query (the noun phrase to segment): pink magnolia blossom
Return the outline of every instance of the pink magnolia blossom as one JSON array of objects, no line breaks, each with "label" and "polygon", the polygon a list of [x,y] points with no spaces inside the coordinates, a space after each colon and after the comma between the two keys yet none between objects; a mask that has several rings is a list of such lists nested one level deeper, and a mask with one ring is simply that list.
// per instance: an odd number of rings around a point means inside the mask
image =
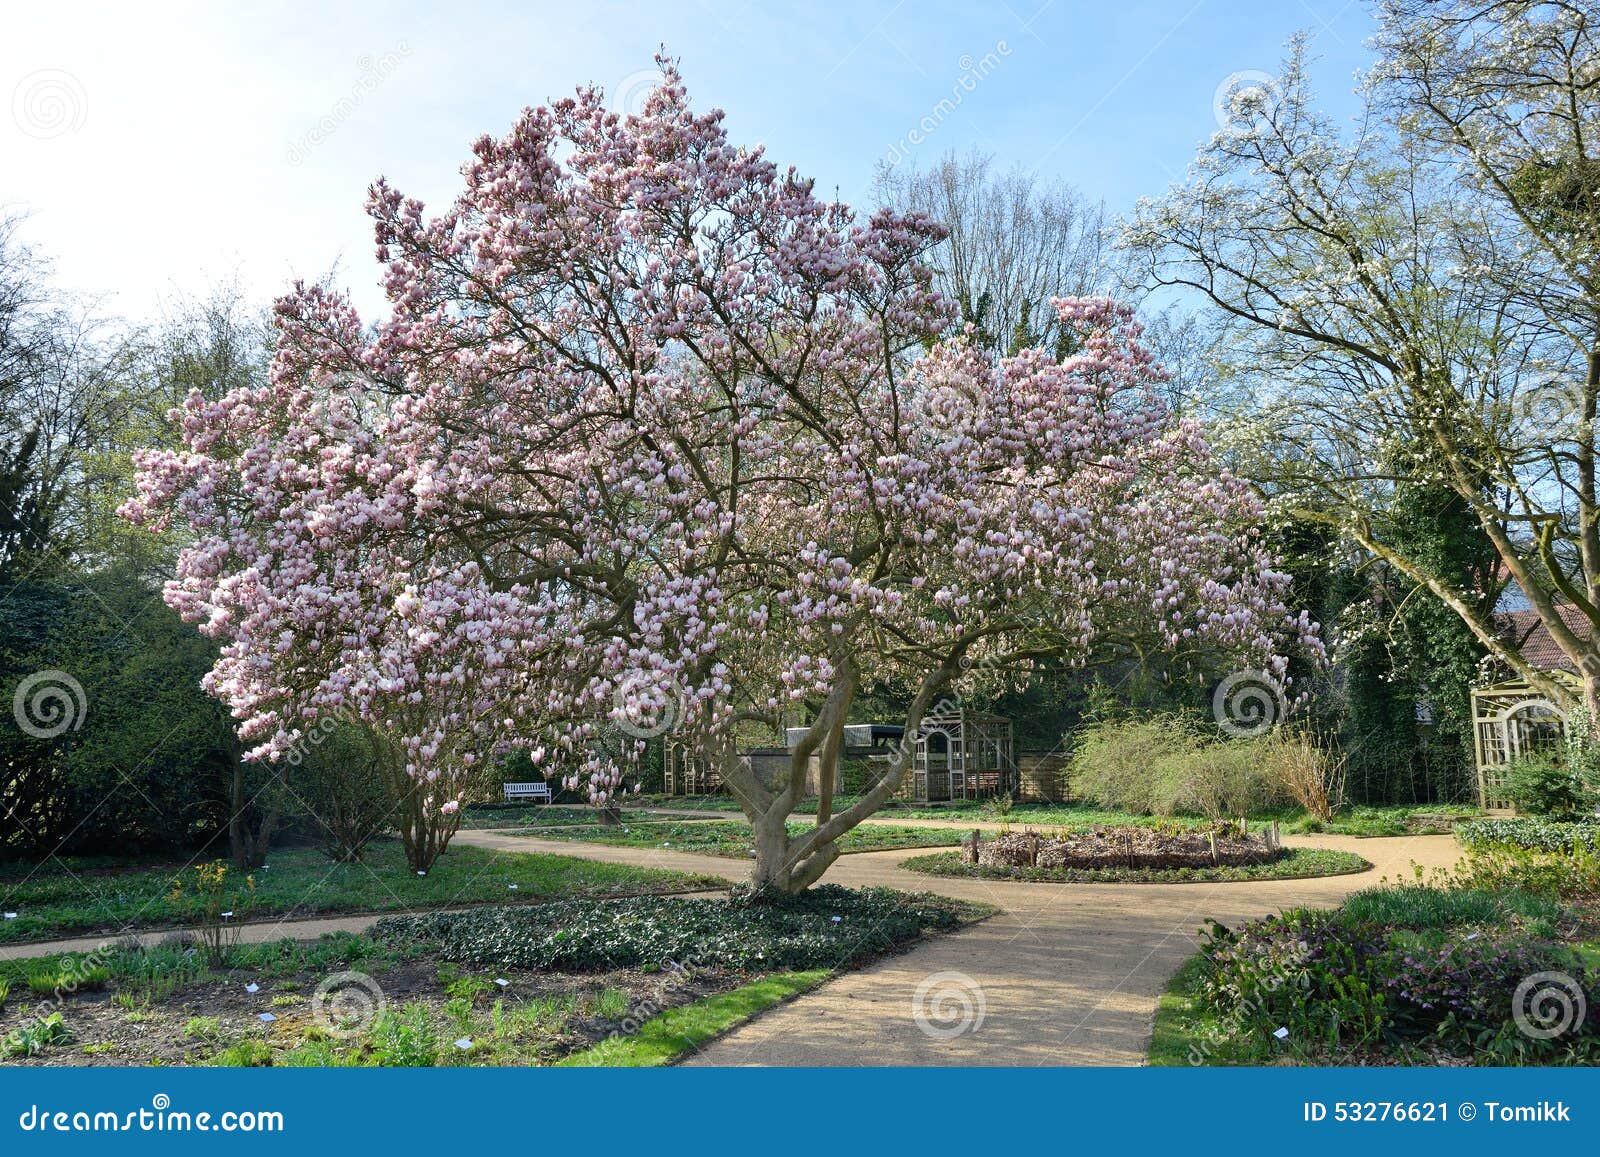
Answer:
[{"label": "pink magnolia blossom", "polygon": [[[1172,419],[1152,389],[1163,380],[1128,309],[1103,298],[1056,303],[1079,343],[1062,361],[1036,349],[997,359],[957,338],[926,347],[952,320],[923,261],[943,232],[929,220],[880,212],[866,220],[813,195],[812,183],[727,140],[720,112],[694,114],[675,67],[663,60],[663,82],[638,116],[617,116],[595,89],[524,113],[506,138],[477,141],[460,198],[436,217],[380,180],[368,198],[392,314],[369,330],[339,294],[302,286],[278,304],[279,345],[269,385],[182,405],[183,451],[141,454],[136,521],[185,520],[196,534],[166,591],[167,602],[225,646],[205,685],[231,707],[257,759],[288,751],[308,718],[350,713],[395,740],[411,774],[453,813],[474,757],[501,745],[520,744],[600,805],[616,800],[646,737],[672,726],[714,748],[739,715],[823,702],[812,746],[865,686],[906,688],[910,727],[935,693],[982,680],[1021,681],[1040,655],[1088,662],[1132,632],[1173,648],[1220,651],[1282,675],[1288,646],[1318,647],[1311,622],[1286,610],[1288,582],[1258,540],[1259,505],[1246,485],[1216,469],[1200,429]],[[758,866],[762,878],[803,886],[837,854],[832,840],[882,799],[854,807]],[[759,830],[793,811],[800,788],[749,783],[740,798]]]}]

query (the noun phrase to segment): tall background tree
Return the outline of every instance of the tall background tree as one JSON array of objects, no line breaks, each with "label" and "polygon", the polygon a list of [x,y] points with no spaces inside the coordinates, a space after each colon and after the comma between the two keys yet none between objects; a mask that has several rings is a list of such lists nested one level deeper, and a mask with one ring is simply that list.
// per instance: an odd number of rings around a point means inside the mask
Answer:
[{"label": "tall background tree", "polygon": [[[1594,413],[1596,381],[1595,239],[1580,177],[1600,114],[1594,81],[1593,4],[1385,4],[1377,44],[1383,57],[1366,84],[1367,114],[1345,133],[1318,112],[1298,42],[1275,83],[1237,94],[1230,125],[1201,150],[1190,181],[1135,211],[1120,239],[1149,286],[1186,290],[1208,305],[1229,338],[1221,362],[1250,398],[1230,445],[1239,467],[1267,491],[1286,518],[1327,525],[1345,545],[1344,564],[1365,579],[1351,591],[1342,634],[1351,659],[1349,688],[1360,699],[1348,739],[1376,751],[1414,724],[1417,703],[1450,736],[1457,768],[1470,748],[1462,681],[1485,654],[1562,703],[1595,705],[1600,673],[1593,628],[1575,628],[1564,607],[1595,623]],[[1529,666],[1499,630],[1494,611],[1509,582],[1516,585],[1584,677],[1580,695]],[[1382,703],[1365,671],[1398,692]]]},{"label": "tall background tree", "polygon": [[20,244],[18,221],[0,222],[0,688],[7,711],[0,721],[0,856],[72,852],[194,849],[227,838],[238,863],[258,862],[279,809],[270,778],[242,764],[227,712],[199,687],[216,649],[161,603],[160,583],[170,572],[178,543],[126,525],[113,511],[133,490],[132,448],[177,440],[167,412],[193,388],[216,395],[261,375],[261,331],[234,294],[222,293],[146,329],[129,327],[59,295],[46,265]]},{"label": "tall background tree", "polygon": [[1079,297],[1108,292],[1114,283],[1104,207],[1087,201],[1074,187],[1060,181],[1045,181],[1020,168],[1002,171],[991,155],[975,151],[964,156],[948,153],[929,170],[881,167],[874,190],[879,203],[901,213],[922,215],[942,226],[946,236],[928,253],[936,290],[956,306],[955,325],[973,327],[978,343],[1003,354],[1035,346],[1065,355],[1071,336],[1050,304],[1054,297]]}]

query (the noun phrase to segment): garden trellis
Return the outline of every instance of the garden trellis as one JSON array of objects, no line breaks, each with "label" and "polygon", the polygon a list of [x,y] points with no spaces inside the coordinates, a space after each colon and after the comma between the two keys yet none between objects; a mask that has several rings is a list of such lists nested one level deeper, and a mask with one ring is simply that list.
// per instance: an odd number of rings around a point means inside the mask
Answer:
[{"label": "garden trellis", "polygon": [[[1509,810],[1514,807],[1507,795],[1506,782],[1508,767],[1522,757],[1553,753],[1560,747],[1565,731],[1565,713],[1551,700],[1521,678],[1502,681],[1471,692],[1474,724],[1475,756],[1480,806],[1487,810]],[[1579,688],[1578,679],[1568,671],[1556,670],[1548,672],[1549,677]]]},{"label": "garden trellis", "polygon": [[1018,783],[1012,724],[1007,718],[982,714],[959,706],[940,704],[922,722],[917,733],[913,771],[913,797],[920,802],[940,802],[962,799],[979,799],[1016,794]]}]

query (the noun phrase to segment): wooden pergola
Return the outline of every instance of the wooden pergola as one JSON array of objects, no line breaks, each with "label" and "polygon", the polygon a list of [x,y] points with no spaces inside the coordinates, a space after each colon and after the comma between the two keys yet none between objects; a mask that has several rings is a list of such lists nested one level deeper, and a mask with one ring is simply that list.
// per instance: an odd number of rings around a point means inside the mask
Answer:
[{"label": "wooden pergola", "polygon": [[690,796],[714,794],[721,791],[723,786],[722,777],[713,760],[696,744],[692,745],[670,736],[664,742],[663,762],[664,792],[670,796]]},{"label": "wooden pergola", "polygon": [[1018,775],[1014,754],[1012,723],[1006,718],[982,714],[955,704],[941,703],[924,718],[917,731],[913,765],[912,796],[917,802],[943,802],[959,799],[980,799],[1017,793]]},{"label": "wooden pergola", "polygon": [[[1514,809],[1505,792],[1506,770],[1510,764],[1522,757],[1555,752],[1560,747],[1565,731],[1565,714],[1547,695],[1535,689],[1523,678],[1505,680],[1471,692],[1474,726],[1475,758],[1480,806],[1487,811]],[[1547,671],[1548,677],[1578,689],[1578,681],[1572,673],[1562,670]]]}]

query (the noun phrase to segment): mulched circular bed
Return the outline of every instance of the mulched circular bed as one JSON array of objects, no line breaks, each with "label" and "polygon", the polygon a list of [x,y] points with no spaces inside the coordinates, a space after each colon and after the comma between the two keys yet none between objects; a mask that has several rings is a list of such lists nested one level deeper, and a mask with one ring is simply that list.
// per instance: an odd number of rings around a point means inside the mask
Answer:
[{"label": "mulched circular bed", "polygon": [[1004,834],[977,844],[977,863],[982,866],[1023,867],[1058,870],[1215,868],[1260,865],[1282,858],[1286,850],[1265,832],[1255,835],[1241,833],[1235,824],[1214,831],[1162,829],[1135,825],[1097,826],[1050,837],[1031,831]]},{"label": "mulched circular bed", "polygon": [[1050,838],[1034,832],[1010,833],[978,843],[975,863],[970,844],[960,851],[917,857],[900,864],[906,869],[932,875],[1036,882],[1123,883],[1228,882],[1301,878],[1357,873],[1373,866],[1355,853],[1315,848],[1284,848],[1265,834],[1249,836],[1230,828],[1215,832],[1162,830],[1131,826],[1091,828]]}]

